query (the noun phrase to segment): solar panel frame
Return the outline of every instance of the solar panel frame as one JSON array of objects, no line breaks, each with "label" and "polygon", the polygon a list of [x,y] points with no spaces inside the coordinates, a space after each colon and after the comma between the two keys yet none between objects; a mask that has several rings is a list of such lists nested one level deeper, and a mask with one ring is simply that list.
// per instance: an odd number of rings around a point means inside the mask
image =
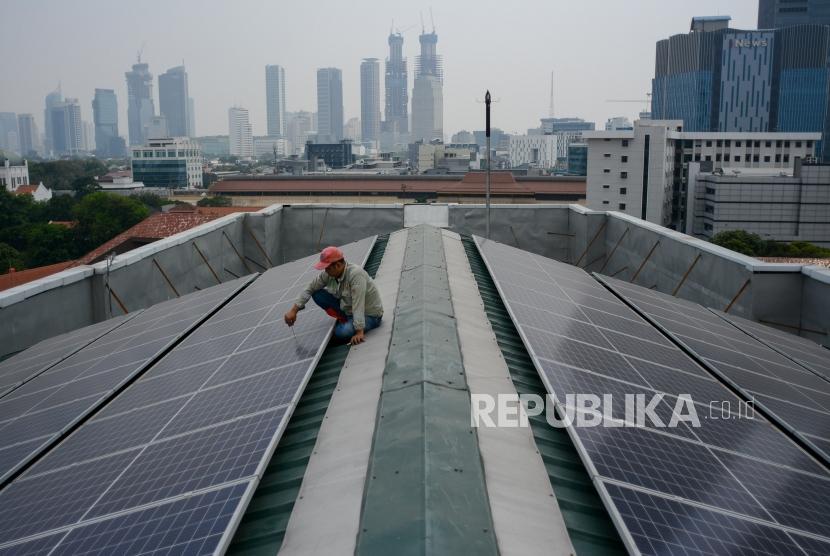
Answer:
[{"label": "solar panel frame", "polygon": [[[768,326],[762,326],[752,321],[709,308],[709,311],[763,344],[830,383],[830,352],[827,348],[805,338],[784,332]],[[810,357],[805,359],[805,350]],[[793,353],[800,353],[800,357]]]},{"label": "solar panel frame", "polygon": [[[51,390],[51,394],[19,414],[0,423],[0,437],[4,437],[11,429],[30,416],[51,412],[62,415],[58,409],[77,404],[77,411],[69,411],[48,433],[37,437],[43,439],[32,451],[7,470],[0,469],[0,492],[17,476],[90,416],[103,407],[125,386],[142,374],[162,355],[194,329],[226,301],[244,288],[254,279],[255,274],[218,285],[211,289],[170,300],[154,306],[159,312],[167,304],[174,305],[198,300],[197,306],[209,306],[196,312],[196,316],[181,317],[195,311],[186,309],[177,315],[176,323],[185,323],[167,339],[161,338],[136,346],[129,345],[141,336],[141,318],[131,318],[117,327],[123,337],[103,335],[71,356],[81,361],[66,358],[23,385],[30,388],[33,392],[21,394],[35,399],[41,393]],[[48,402],[52,395],[65,394],[78,386],[83,380],[99,387],[97,391],[89,396],[77,397],[57,405],[46,405],[41,408],[41,403]],[[131,351],[154,344],[158,345],[148,354],[121,365],[114,365],[114,360]],[[101,389],[100,377],[105,374],[118,379],[115,383]],[[81,371],[76,375],[64,376],[62,363],[67,363],[70,367],[76,367]],[[102,363],[108,363],[108,368],[98,373],[86,374]],[[143,311],[135,317],[153,315],[152,308]],[[110,355],[108,351],[115,343],[120,350]],[[125,367],[129,367],[125,375],[115,374]],[[4,396],[1,400],[6,403],[15,398]],[[103,352],[103,356],[87,357],[99,351]],[[56,381],[54,385],[44,389],[40,386]],[[28,441],[20,439],[9,446],[13,446]],[[140,330],[133,335],[128,334],[131,328]],[[22,392],[20,387],[14,393]],[[89,401],[80,405],[81,400]]]},{"label": "solar panel frame", "polygon": [[[707,340],[690,340],[680,336],[657,318],[651,314],[652,310],[641,307],[643,303],[649,304],[655,296],[659,302],[668,303],[651,292],[648,296],[643,292],[617,280],[594,273],[596,279],[624,299],[645,319],[668,336],[689,353],[694,354],[699,363],[747,400],[752,400],[755,406],[766,417],[793,436],[826,466],[830,465],[830,454],[813,440],[814,436],[826,441],[830,439],[806,432],[794,424],[795,416],[789,417],[779,402],[771,403],[764,400],[768,397],[775,398],[770,393],[748,389],[745,380],[738,380],[729,374],[736,371],[753,372],[741,365],[741,352],[735,351],[734,347],[718,349]],[[685,300],[677,299],[675,304],[697,312],[706,325],[717,327],[720,322],[725,328],[720,329],[726,333],[741,335],[734,340],[741,342],[742,349],[768,349],[773,354],[796,366],[804,367],[785,355],[772,349],[709,309]],[[818,384],[830,386],[821,376],[803,368],[804,380],[815,380]],[[795,393],[787,395],[803,394],[796,384],[780,380],[782,387],[795,389]],[[818,407],[810,408],[822,414],[825,424],[830,424],[830,413]],[[713,359],[704,355],[701,349],[706,349],[709,353],[718,352],[720,359]],[[763,366],[754,370],[762,377],[768,377]],[[666,316],[672,324],[691,325]],[[736,366],[733,372],[725,359],[732,359]],[[752,353],[744,355],[745,359],[755,362]],[[804,399],[801,404],[788,410],[796,412],[799,405],[803,405]],[[777,361],[766,361],[771,365],[778,365]],[[788,400],[780,399],[786,404]],[[687,316],[690,320],[696,317]]]},{"label": "solar panel frame", "polygon": [[[132,447],[116,446],[122,451],[100,453],[93,456],[96,459],[81,460],[81,463],[71,464],[71,456],[67,460],[49,465],[49,455],[32,467],[22,479],[32,481],[73,468],[74,465],[94,465],[120,454],[134,454],[117,479],[109,482],[105,491],[93,503],[85,505],[84,514],[73,523],[60,526],[62,532],[56,546],[60,550],[64,540],[79,529],[86,527],[91,523],[112,519],[112,516],[129,515],[170,503],[188,495],[186,491],[207,492],[227,486],[227,481],[211,485],[190,484],[200,478],[189,473],[184,487],[175,481],[169,485],[160,485],[156,478],[156,467],[168,461],[172,469],[183,466],[181,450],[185,454],[190,453],[181,447],[180,441],[186,438],[193,446],[212,445],[203,438],[202,430],[209,434],[226,434],[232,442],[243,437],[235,428],[251,423],[254,429],[266,432],[257,442],[268,440],[263,449],[233,451],[232,459],[237,466],[247,452],[249,459],[259,454],[259,460],[251,460],[243,475],[233,481],[245,485],[245,492],[228,522],[225,532],[216,547],[217,553],[225,550],[281,437],[292,413],[329,340],[333,321],[316,307],[313,309],[319,319],[324,319],[327,325],[307,327],[305,333],[321,337],[313,352],[300,350],[297,357],[303,357],[293,366],[303,365],[304,373],[280,376],[278,372],[293,365],[278,368],[270,368],[242,376],[236,374],[229,379],[214,381],[223,365],[232,359],[229,355],[213,366],[210,362],[199,362],[181,369],[190,370],[203,366],[207,369],[192,372],[199,378],[189,391],[166,401],[187,399],[186,404],[179,404],[174,416],[153,431],[154,437],[150,442]],[[138,405],[143,396],[127,399],[127,403],[119,405],[121,397],[119,395],[94,420],[81,427],[67,439],[65,446],[72,444],[69,441],[84,442],[79,439],[86,427],[107,422],[108,420],[139,418],[137,412],[145,410],[151,419],[158,406],[167,402],[147,405]],[[142,378],[124,391],[123,396],[139,385],[174,377],[183,370],[165,364],[166,357],[142,376]],[[311,258],[289,264],[291,272],[275,269],[275,277],[290,276],[297,285],[320,271],[309,271]],[[280,318],[284,303],[271,301],[265,315],[255,310],[257,326],[245,329],[252,336],[260,326],[269,327]],[[264,402],[255,408],[241,403],[240,407],[230,407],[222,403],[222,395],[235,388],[244,393],[241,400]],[[187,419],[188,408],[199,409],[192,405],[204,393],[214,397],[214,403],[206,402],[207,413],[199,413],[201,420],[196,423]],[[253,299],[273,298],[273,290],[264,282],[253,282],[245,291]],[[278,386],[281,379],[300,378],[299,384],[294,383],[290,399],[283,399],[288,393],[278,388],[262,388],[262,381],[269,381]],[[377,237],[369,238],[343,248],[347,254],[354,249],[363,249],[363,264],[369,255]],[[155,488],[171,493],[161,496],[148,493],[148,489],[132,482],[141,483],[140,477],[152,478]],[[180,347],[193,339],[197,345],[209,345],[210,339],[198,334],[198,329]],[[281,288],[282,298],[293,300],[297,287]],[[113,437],[104,431],[89,431],[87,438]],[[257,420],[267,419],[276,425],[257,429],[255,426]],[[285,336],[282,341],[294,342],[292,333],[280,330]],[[198,457],[194,461],[203,463],[198,447],[194,453]],[[15,543],[23,539],[13,538],[4,541],[6,544]],[[220,464],[218,477],[228,472]],[[161,460],[150,453],[151,450],[163,455]],[[151,389],[143,393],[145,403],[148,395],[152,395]],[[233,303],[225,305],[233,315]],[[130,502],[130,496],[146,497]],[[33,536],[48,535],[48,531],[42,531]],[[235,317],[220,319],[217,322],[233,320]],[[164,371],[154,375],[153,370],[162,369]],[[238,298],[243,304],[251,299]],[[213,328],[215,334],[222,328]],[[204,423],[204,418],[210,419],[210,423]],[[185,492],[176,493],[181,487]],[[217,463],[211,460],[215,470]],[[221,310],[214,315],[220,317]]]},{"label": "solar panel frame", "polygon": [[[119,316],[53,337],[44,340],[0,362],[0,399],[9,394],[27,382],[47,371],[127,322],[143,311],[139,310],[125,315]],[[71,347],[45,361],[37,363],[27,368],[14,370],[6,374],[5,369],[15,366],[26,360],[44,356],[64,348],[60,345],[64,343],[68,343]],[[14,381],[9,382],[6,376],[14,374],[20,374],[22,370],[25,376]],[[37,353],[44,349],[49,349],[44,353]]]},{"label": "solar panel frame", "polygon": [[[628,527],[625,520],[614,502],[608,490],[607,485],[624,484],[624,482],[611,480],[600,474],[581,437],[571,425],[566,429],[589,472],[601,498],[609,513],[625,544],[632,553],[639,553],[638,545]],[[511,302],[505,293],[482,244],[486,241],[481,238],[474,237],[480,254],[492,276],[494,284],[505,302],[505,308],[516,326],[517,331],[528,350],[542,380],[549,392],[555,392],[546,373],[540,365],[540,360],[535,353],[531,343],[526,335],[522,321],[515,313]],[[770,513],[768,518],[755,518],[778,532],[784,532],[798,550],[802,548],[792,538],[786,527],[777,523]],[[751,461],[764,461],[752,455],[735,454],[735,457],[747,459]],[[698,441],[702,446],[710,446],[718,451],[713,453],[718,455],[722,451],[729,453],[726,449]],[[673,500],[672,496],[665,493],[658,493],[651,491],[663,500]],[[709,506],[709,510],[727,517],[731,515],[728,511],[720,511]],[[642,492],[649,492],[647,488],[635,485],[626,485],[635,490]],[[690,502],[694,507],[707,507],[700,503]],[[743,519],[751,522],[753,518],[744,516]],[[515,267],[515,261],[511,261],[511,266]],[[824,540],[830,543],[830,536]],[[574,267],[573,271],[581,272]],[[590,278],[586,272],[585,277]],[[682,439],[676,442],[684,442]]]}]

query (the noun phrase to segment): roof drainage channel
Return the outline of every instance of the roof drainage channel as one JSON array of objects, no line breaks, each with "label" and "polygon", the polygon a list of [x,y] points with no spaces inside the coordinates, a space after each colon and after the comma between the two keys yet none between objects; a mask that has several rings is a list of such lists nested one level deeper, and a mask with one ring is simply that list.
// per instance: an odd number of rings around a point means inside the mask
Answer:
[{"label": "roof drainage channel", "polygon": [[314,554],[353,556],[357,539],[364,488],[370,456],[385,363],[389,348],[396,300],[407,232],[402,230],[391,235],[375,282],[381,294],[384,307],[389,309],[382,325],[368,334],[366,342],[350,350],[321,427],[291,515],[280,556]]},{"label": "roof drainage channel", "polygon": [[[568,434],[564,428],[554,428],[548,424],[544,415],[529,417],[530,428],[543,461],[573,547],[579,556],[592,555],[604,556],[621,555],[627,553],[617,531]],[[463,236],[462,241],[483,302],[485,311],[509,370],[513,385],[519,394],[532,394],[544,397],[547,392],[509,315],[473,240],[468,236]]]},{"label": "roof drainage channel", "polygon": [[[301,488],[322,427],[327,416],[332,397],[338,387],[342,369],[351,354],[349,346],[329,343],[315,369],[290,420],[273,456],[270,460],[225,554],[253,556],[277,554],[283,545],[292,512],[301,493]],[[388,236],[379,236],[376,241],[364,267],[373,278],[385,256]]]},{"label": "roof drainage channel", "polygon": [[[507,426],[496,422],[496,426],[481,426],[476,430],[482,457],[494,526],[500,552],[504,556],[535,553],[576,554],[530,428],[526,426]],[[466,376],[471,395],[484,395],[496,399],[501,396],[518,401],[518,394],[510,379],[510,373],[487,317],[479,291],[459,235],[453,232],[444,231],[444,242],[450,286]]]},{"label": "roof drainage channel", "polygon": [[409,230],[388,357],[384,374],[377,421],[364,494],[360,527],[355,555],[416,554],[498,554],[477,438],[470,424],[470,399],[463,368],[451,299],[441,229],[427,226],[417,226]]}]

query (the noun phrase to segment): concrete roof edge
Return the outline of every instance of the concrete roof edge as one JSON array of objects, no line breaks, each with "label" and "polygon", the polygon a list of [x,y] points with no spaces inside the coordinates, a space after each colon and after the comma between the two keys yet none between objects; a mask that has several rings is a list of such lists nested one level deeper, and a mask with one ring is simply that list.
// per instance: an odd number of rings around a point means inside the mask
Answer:
[{"label": "concrete roof edge", "polygon": [[258,214],[266,216],[269,216],[281,211],[283,208],[283,204],[279,203],[275,203],[253,213],[254,214]]},{"label": "concrete roof edge", "polygon": [[[166,238],[158,240],[115,257],[114,261],[109,266],[110,271],[127,266],[171,247],[182,244],[209,233],[222,228],[235,221],[244,219],[246,213],[233,213],[178,233]],[[107,270],[107,261],[101,261],[91,266],[97,274],[104,274]]]},{"label": "concrete roof edge", "polygon": [[824,268],[819,266],[811,265],[801,266],[801,272],[805,275],[811,278],[826,284],[830,284],[830,270]]},{"label": "concrete roof edge", "polygon": [[40,293],[66,285],[81,281],[91,276],[94,271],[92,267],[85,265],[64,270],[56,273],[1,292],[0,293],[0,308],[4,308],[24,300]]},{"label": "concrete roof edge", "polygon": [[355,203],[287,203],[279,206],[290,208],[371,208],[375,208],[379,209],[386,208],[402,208],[406,203],[367,204]]}]

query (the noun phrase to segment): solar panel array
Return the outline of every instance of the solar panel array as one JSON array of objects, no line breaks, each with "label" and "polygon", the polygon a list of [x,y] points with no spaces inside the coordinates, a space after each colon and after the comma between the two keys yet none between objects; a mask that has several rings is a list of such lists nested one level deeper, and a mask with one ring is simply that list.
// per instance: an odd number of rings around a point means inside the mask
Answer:
[{"label": "solar panel array", "polygon": [[0,362],[0,398],[18,387],[22,384],[53,366],[59,362],[138,314],[132,313],[92,325],[44,340],[20,353]]},{"label": "solar panel array", "polygon": [[[206,554],[220,552],[226,545],[329,337],[333,320],[311,303],[300,316],[292,334],[281,318],[314,274],[315,256],[274,268],[264,273],[148,370],[144,375],[0,493],[0,554],[36,551],[53,554],[178,553]],[[343,247],[348,261],[364,262],[375,240],[371,238]]]},{"label": "solar panel array", "polygon": [[[560,414],[581,410],[572,394],[611,395],[612,406],[603,405],[603,426],[568,425],[569,432],[630,551],[646,554],[801,553],[830,553],[830,476],[823,466],[759,414],[751,419],[739,415],[740,400],[657,330],[581,269],[477,237],[478,248]],[[701,426],[680,422],[676,428],[662,427],[648,419],[638,424],[624,406],[625,395],[644,394],[646,405],[659,393],[665,394],[654,410],[664,425],[671,417],[679,394],[690,394]],[[717,401],[717,412],[710,413],[710,401]],[[689,415],[688,406],[680,413]]]},{"label": "solar panel array", "polygon": [[[824,379],[752,337],[700,305],[613,279],[602,278],[613,288],[705,361],[718,373],[742,392],[746,399],[752,399],[758,407],[765,409],[774,416],[777,422],[791,430],[805,442],[811,445],[830,462],[830,383]],[[757,330],[760,326],[754,325],[752,330]],[[765,331],[768,337],[773,331]]]},{"label": "solar panel array", "polygon": [[768,326],[739,317],[715,311],[715,313],[724,318],[745,332],[772,348],[826,379],[830,381],[830,350],[805,338],[784,332]]},{"label": "solar panel array", "polygon": [[250,279],[246,278],[226,283],[207,290],[158,304],[142,312],[117,328],[69,356],[0,399],[0,484],[35,458],[70,428],[99,406],[116,390],[136,376],[151,361]]}]

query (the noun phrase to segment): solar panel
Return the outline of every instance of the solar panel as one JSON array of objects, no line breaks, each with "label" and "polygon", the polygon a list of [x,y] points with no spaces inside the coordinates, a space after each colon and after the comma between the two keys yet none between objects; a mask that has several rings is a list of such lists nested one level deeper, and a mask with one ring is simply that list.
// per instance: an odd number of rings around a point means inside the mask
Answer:
[{"label": "solar panel", "polygon": [[[477,237],[478,248],[549,393],[554,397],[558,414],[586,412],[575,399],[577,394],[591,394],[603,399],[603,426],[581,426],[573,422],[566,427],[628,547],[633,553],[660,554],[728,553],[736,547],[761,548],[769,553],[802,553],[809,545],[830,546],[830,537],[830,475],[818,461],[760,415],[749,418],[739,412],[741,399],[583,270]],[[664,394],[654,408],[659,421],[667,423],[680,393],[690,395],[701,424],[683,423],[672,429],[647,420],[639,421],[620,400],[642,394],[646,404],[657,394]],[[776,489],[785,489],[795,486],[788,495],[776,496]],[[672,315],[672,306],[665,305],[658,308]]]},{"label": "solar panel", "polygon": [[[830,383],[819,374],[808,369],[821,354],[823,348],[805,341],[792,340],[781,333],[736,317],[718,313],[691,302],[629,284],[615,279],[603,277],[602,280],[703,360],[719,375],[778,422],[830,462]],[[784,352],[803,343],[805,363],[796,362]],[[772,349],[761,337],[769,339],[778,338],[779,350]]]},{"label": "solar panel", "polygon": [[[306,283],[318,272],[311,267],[316,255],[266,271],[107,405],[0,493],[0,554],[37,540],[51,554],[100,553],[217,553],[226,545],[330,336],[333,320],[311,303],[301,315],[291,333],[281,319]],[[348,260],[364,262],[374,242],[374,237],[342,247]]]},{"label": "solar panel", "polygon": [[[112,393],[135,377],[150,362],[252,278],[248,277],[236,280],[156,305],[142,312],[20,386],[0,399],[0,485],[33,460],[72,427],[101,405]],[[95,325],[98,334],[102,326]],[[78,333],[82,337],[89,333]]]},{"label": "solar panel", "polygon": [[0,398],[12,391],[27,381],[50,368],[137,315],[139,312],[117,317],[76,330],[46,339],[7,359],[0,362]]},{"label": "solar panel", "polygon": [[791,334],[733,315],[728,315],[719,311],[713,311],[717,314],[759,341],[791,359],[824,378],[830,381],[830,351],[826,348],[805,338]]}]

